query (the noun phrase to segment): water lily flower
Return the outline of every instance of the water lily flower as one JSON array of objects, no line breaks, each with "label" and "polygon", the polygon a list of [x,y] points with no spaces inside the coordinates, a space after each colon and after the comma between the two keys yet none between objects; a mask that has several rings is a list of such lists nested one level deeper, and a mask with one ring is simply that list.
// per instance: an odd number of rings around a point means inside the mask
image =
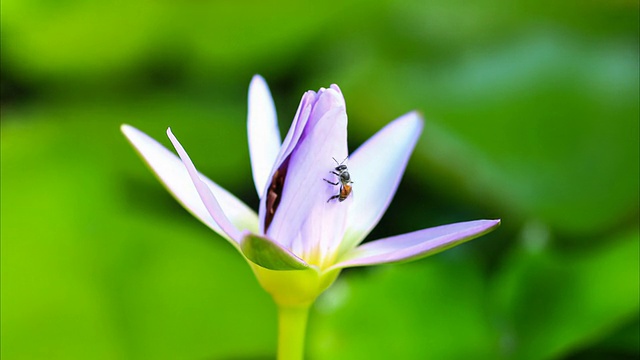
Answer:
[{"label": "water lily flower", "polygon": [[[122,125],[121,130],[174,197],[199,220],[226,239],[244,256],[263,288],[272,295],[279,309],[280,330],[278,351],[279,359],[300,359],[303,353],[304,332],[308,310],[319,294],[329,287],[343,268],[406,261],[426,257],[484,234],[499,226],[500,220],[478,220],[445,225],[372,241],[361,244],[383,215],[392,199],[423,126],[421,116],[415,112],[408,113],[387,125],[348,157],[347,144],[347,117],[345,103],[341,90],[336,85],[305,93],[285,139],[281,141],[274,104],[266,82],[258,75],[250,83],[248,107],[248,132],[253,180],[261,202],[257,214],[241,201],[197,171],[191,159],[170,129],[166,131],[179,157],[142,132],[128,125]],[[353,187],[350,194],[344,185]]]}]

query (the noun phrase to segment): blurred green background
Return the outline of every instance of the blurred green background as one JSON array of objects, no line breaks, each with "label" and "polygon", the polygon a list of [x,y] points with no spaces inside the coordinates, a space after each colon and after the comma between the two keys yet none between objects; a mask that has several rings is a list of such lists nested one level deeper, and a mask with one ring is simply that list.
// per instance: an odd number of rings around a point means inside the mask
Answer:
[{"label": "blurred green background", "polygon": [[637,359],[639,351],[639,118],[638,1],[417,1],[152,1],[6,0],[2,2],[1,60],[2,170],[1,359],[271,359],[275,356],[276,310],[236,250],[181,209],[148,170],[118,130],[121,123],[130,123],[169,146],[164,131],[170,125],[203,172],[256,209],[258,201],[251,176],[246,137],[246,92],[252,74],[262,74],[272,88],[283,134],[289,125],[303,91],[338,83],[345,94],[350,118],[349,138],[352,151],[388,121],[416,108],[426,116],[425,128],[394,201],[370,239],[452,222],[484,218],[503,218],[500,229],[468,244],[415,263],[345,271],[337,283],[321,297],[312,311],[307,346],[310,359]]}]

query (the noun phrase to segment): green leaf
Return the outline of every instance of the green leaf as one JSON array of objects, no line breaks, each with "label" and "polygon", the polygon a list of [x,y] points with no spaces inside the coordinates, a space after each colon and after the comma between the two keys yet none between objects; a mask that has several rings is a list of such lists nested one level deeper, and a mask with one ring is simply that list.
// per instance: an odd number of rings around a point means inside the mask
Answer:
[{"label": "green leaf", "polygon": [[270,240],[260,236],[252,234],[249,234],[243,238],[241,245],[241,249],[247,258],[256,264],[265,268],[273,270],[302,270],[310,268],[304,261],[285,249]]},{"label": "green leaf", "polygon": [[496,314],[503,334],[502,351],[506,358],[521,359],[539,359],[560,358],[589,344],[604,338],[610,333],[637,317],[639,305],[638,242],[638,231],[602,240],[603,247],[580,254],[555,254],[550,252],[535,254],[520,252],[514,254],[495,284]]},{"label": "green leaf", "polygon": [[[455,196],[468,205],[470,200],[497,209],[507,209],[513,218],[536,218],[561,231],[586,239],[594,232],[613,227],[637,216],[639,157],[637,149],[639,129],[637,42],[633,36],[596,42],[574,35],[539,30],[515,37],[512,41],[497,41],[493,45],[451,54],[449,60],[427,66],[431,54],[424,54],[423,58],[403,63],[372,59],[370,71],[358,70],[365,74],[379,72],[388,76],[364,76],[349,88],[349,98],[352,133],[365,126],[372,131],[409,109],[420,109],[425,115],[425,128],[407,172],[438,188],[435,192]],[[505,211],[496,214],[508,223],[517,220],[505,218]],[[369,120],[371,114],[380,119],[378,123]]]},{"label": "green leaf", "polygon": [[[165,144],[164,128],[178,122],[187,132],[186,136],[207,138],[211,144],[193,150],[213,159],[203,171],[227,184],[252,190],[247,151],[240,146],[229,152],[229,144],[244,140],[246,129],[241,121],[220,121],[242,117],[227,108],[215,109],[175,98],[160,102],[114,103],[104,106],[83,102],[53,105],[37,105],[3,114],[1,135],[2,201],[1,222],[2,324],[0,358],[5,359],[147,359],[168,358],[217,359],[267,357],[275,352],[276,313],[270,298],[257,284],[249,267],[235,249],[184,210],[159,183],[128,145],[118,128],[123,119],[130,119]],[[212,119],[203,127],[191,126],[202,119]],[[178,120],[157,120],[162,117]]]},{"label": "green leaf", "polygon": [[479,264],[468,257],[452,258],[452,250],[431,258],[412,263],[350,270],[319,298],[310,319],[310,352],[318,359],[352,360],[361,359],[496,359],[498,352],[498,334],[493,328],[485,306],[487,290]]}]

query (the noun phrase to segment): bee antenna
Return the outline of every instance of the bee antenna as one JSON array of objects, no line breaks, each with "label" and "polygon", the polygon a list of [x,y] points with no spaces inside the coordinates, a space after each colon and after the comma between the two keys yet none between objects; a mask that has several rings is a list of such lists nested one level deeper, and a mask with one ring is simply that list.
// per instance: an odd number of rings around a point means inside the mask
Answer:
[{"label": "bee antenna", "polygon": [[332,159],[337,163],[335,164],[341,165],[348,159],[348,155],[342,162],[338,162],[335,158],[336,157],[332,157]]}]

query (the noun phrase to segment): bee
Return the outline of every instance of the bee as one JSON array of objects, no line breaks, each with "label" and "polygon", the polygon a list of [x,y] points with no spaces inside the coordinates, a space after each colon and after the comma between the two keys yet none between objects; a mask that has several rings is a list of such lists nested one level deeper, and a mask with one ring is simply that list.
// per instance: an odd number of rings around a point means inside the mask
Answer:
[{"label": "bee", "polygon": [[340,189],[339,193],[335,195],[330,197],[327,201],[327,203],[332,200],[337,198],[341,202],[345,200],[352,192],[352,187],[351,185],[353,182],[350,177],[347,166],[343,164],[346,159],[339,163],[333,158],[337,165],[334,169],[329,172],[338,177],[338,181],[335,183],[329,180],[323,178],[324,181],[333,185],[340,185]]}]

